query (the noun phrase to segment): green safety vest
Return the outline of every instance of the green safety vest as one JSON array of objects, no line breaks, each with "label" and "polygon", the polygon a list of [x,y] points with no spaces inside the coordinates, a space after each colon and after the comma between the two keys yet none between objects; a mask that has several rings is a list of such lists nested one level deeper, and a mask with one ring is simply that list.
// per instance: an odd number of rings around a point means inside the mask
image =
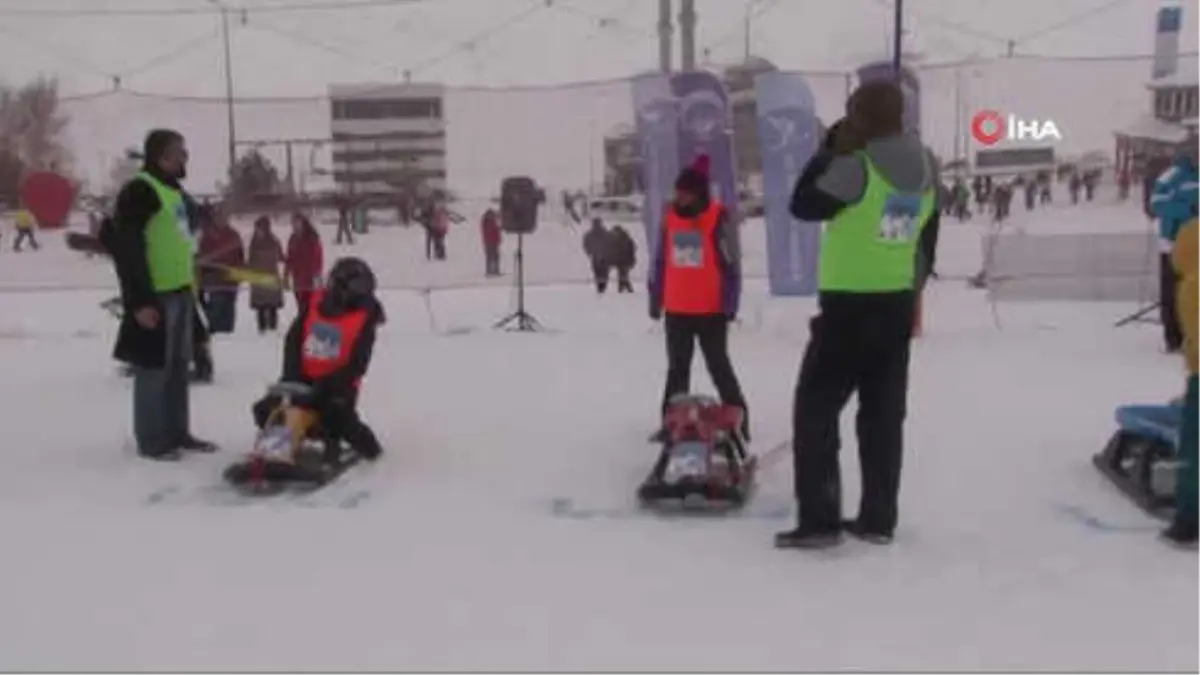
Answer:
[{"label": "green safety vest", "polygon": [[875,167],[866,154],[860,151],[856,154],[862,159],[866,173],[866,185],[860,202],[845,208],[832,220],[827,223],[821,241],[818,269],[819,291],[863,293],[910,291],[914,285],[916,258],[919,236],[935,206],[935,193],[932,187],[920,193],[907,193],[897,190]]},{"label": "green safety vest", "polygon": [[152,288],[157,292],[165,293],[179,290],[194,285],[195,279],[192,239],[189,230],[189,222],[185,201],[180,191],[166,185],[148,173],[142,171],[136,176],[154,188],[161,207],[148,222],[145,233],[146,256]]}]

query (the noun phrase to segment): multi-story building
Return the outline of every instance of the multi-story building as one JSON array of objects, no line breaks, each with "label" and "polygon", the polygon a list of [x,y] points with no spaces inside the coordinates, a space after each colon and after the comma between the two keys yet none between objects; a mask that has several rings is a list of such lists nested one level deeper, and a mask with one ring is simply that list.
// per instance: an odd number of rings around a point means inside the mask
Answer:
[{"label": "multi-story building", "polygon": [[1194,58],[1183,60],[1183,68],[1150,81],[1147,86],[1150,93],[1150,111],[1128,128],[1116,133],[1117,171],[1129,171],[1136,175],[1141,174],[1148,163],[1160,164],[1178,148],[1189,144],[1193,146],[1197,143],[1197,119],[1200,112],[1200,67]]},{"label": "multi-story building", "polygon": [[333,178],[340,190],[362,195],[445,191],[447,183],[446,158],[446,127],[444,109],[444,89],[440,84],[355,84],[330,86]]}]

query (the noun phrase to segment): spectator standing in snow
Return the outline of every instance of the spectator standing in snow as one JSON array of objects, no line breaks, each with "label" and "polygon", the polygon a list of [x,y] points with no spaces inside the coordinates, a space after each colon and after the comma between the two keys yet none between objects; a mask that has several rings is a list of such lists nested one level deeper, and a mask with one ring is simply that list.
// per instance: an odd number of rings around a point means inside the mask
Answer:
[{"label": "spectator standing in snow", "polygon": [[231,278],[226,268],[239,268],[245,265],[245,248],[241,235],[233,228],[222,209],[208,209],[208,218],[202,226],[198,244],[198,256],[205,264],[200,269],[200,302],[206,313],[210,334],[232,333],[235,329],[237,298],[239,283]]},{"label": "spectator standing in snow", "polygon": [[481,219],[481,235],[485,258],[485,275],[491,277],[500,275],[500,249],[502,234],[498,215],[494,209],[488,207]]},{"label": "spectator standing in snow", "polygon": [[632,293],[633,289],[630,279],[630,273],[636,262],[636,244],[634,240],[622,226],[616,225],[610,230],[609,253],[609,260],[617,272],[618,286],[618,293]]},{"label": "spectator standing in snow", "polygon": [[1160,242],[1160,316],[1163,327],[1165,346],[1168,352],[1178,351],[1182,345],[1183,337],[1177,315],[1175,294],[1177,281],[1170,257],[1177,234],[1184,223],[1197,215],[1198,179],[1196,157],[1197,149],[1195,145],[1191,145],[1176,156],[1174,163],[1157,178],[1149,204],[1158,222],[1158,231]]},{"label": "spectator standing in snow", "polygon": [[[918,248],[929,218],[936,213],[937,160],[915,135],[903,133],[903,94],[893,82],[871,82],[861,85],[847,101],[847,120],[831,129],[832,137],[803,170],[792,197],[792,214],[802,220],[827,222],[820,246],[818,315],[810,321],[810,337],[801,365],[793,409],[794,482],[799,509],[796,529],[776,534],[777,548],[821,548],[841,543],[843,530],[872,543],[890,543],[897,521],[910,350],[913,327]],[[863,490],[857,517],[848,526],[842,522],[838,419],[851,394],[858,392],[858,444]]]},{"label": "spectator standing in snow", "polygon": [[446,260],[447,256],[446,241],[450,225],[450,215],[447,207],[444,203],[437,202],[433,208],[431,222],[433,241],[434,256],[437,260],[442,261]]},{"label": "spectator standing in snow", "polygon": [[181,451],[213,451],[216,446],[193,436],[190,430],[188,366],[193,354],[192,345],[196,282],[193,255],[193,243],[188,233],[188,205],[179,182],[185,178],[188,156],[183,137],[178,132],[162,129],[149,132],[144,145],[143,170],[120,190],[112,220],[111,251],[120,282],[123,312],[113,357],[133,367],[134,431],[140,456],[161,460],[179,460]]},{"label": "spectator standing in snow", "polygon": [[40,247],[35,237],[36,224],[34,216],[28,208],[22,208],[16,213],[14,226],[16,230],[16,235],[13,245],[13,251],[18,252],[22,251],[24,242],[28,241],[33,250],[37,251]]},{"label": "spectator standing in snow", "polygon": [[312,292],[320,286],[323,272],[323,247],[318,232],[307,217],[297,212],[292,215],[292,233],[288,240],[285,267],[285,281],[293,290],[298,307],[308,307],[308,299]]},{"label": "spectator standing in snow", "polygon": [[594,283],[598,294],[605,293],[610,275],[609,244],[609,234],[599,217],[593,217],[590,228],[584,235],[582,241],[583,250],[588,258],[592,270]]},{"label": "spectator standing in snow", "polygon": [[1197,248],[1198,244],[1197,221],[1194,216],[1177,230],[1171,259],[1179,282],[1176,294],[1176,310],[1184,336],[1183,345],[1187,375],[1186,392],[1184,396],[1183,417],[1179,441],[1179,459],[1182,465],[1179,470],[1176,488],[1176,510],[1170,527],[1161,534],[1167,541],[1180,545],[1195,547],[1197,540],[1197,487],[1198,405],[1200,394],[1198,344],[1200,329],[1198,322],[1199,298]]},{"label": "spectator standing in snow", "polygon": [[261,216],[254,222],[254,231],[249,245],[248,266],[255,271],[271,275],[276,281],[276,285],[270,286],[256,284],[250,288],[250,306],[256,312],[257,326],[259,333],[278,330],[278,313],[283,303],[282,279],[279,273],[285,260],[281,242],[271,229],[271,222],[268,216]]},{"label": "spectator standing in snow", "polygon": [[335,197],[335,202],[338,214],[338,218],[336,236],[334,244],[339,245],[345,244],[353,245],[354,241],[352,223],[352,216],[355,211],[352,198],[348,194],[342,193],[338,193]]}]

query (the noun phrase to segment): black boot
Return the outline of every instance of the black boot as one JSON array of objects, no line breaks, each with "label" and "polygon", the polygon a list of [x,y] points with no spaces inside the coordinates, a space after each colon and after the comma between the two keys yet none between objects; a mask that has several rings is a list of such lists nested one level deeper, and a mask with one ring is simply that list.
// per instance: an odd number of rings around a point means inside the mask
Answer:
[{"label": "black boot", "polygon": [[893,532],[874,527],[861,523],[857,520],[844,522],[843,529],[852,536],[862,541],[877,545],[887,545],[892,543],[894,537]]},{"label": "black boot", "polygon": [[1179,548],[1186,548],[1195,549],[1197,546],[1197,522],[1177,519],[1165,530],[1159,535],[1163,540],[1172,545]]},{"label": "black boot", "polygon": [[816,529],[803,525],[801,525],[792,530],[776,533],[774,541],[775,548],[784,549],[823,549],[833,547],[843,543],[843,536],[840,529]]}]

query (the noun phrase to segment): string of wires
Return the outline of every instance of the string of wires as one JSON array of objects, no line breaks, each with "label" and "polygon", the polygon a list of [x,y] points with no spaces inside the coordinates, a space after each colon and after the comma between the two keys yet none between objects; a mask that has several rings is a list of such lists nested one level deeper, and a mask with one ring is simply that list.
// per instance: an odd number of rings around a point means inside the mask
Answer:
[{"label": "string of wires", "polygon": [[[92,3],[82,4],[76,7],[47,7],[41,2],[37,6],[0,8],[0,16],[23,17],[37,17],[63,19],[107,17],[153,17],[213,14],[221,10],[210,5],[171,7],[155,7],[99,8]],[[228,8],[239,12],[256,13],[288,13],[318,11],[327,12],[391,7],[433,1],[429,0],[320,0],[311,2],[300,2],[288,1],[268,3],[254,3],[243,5],[233,5]]]}]

